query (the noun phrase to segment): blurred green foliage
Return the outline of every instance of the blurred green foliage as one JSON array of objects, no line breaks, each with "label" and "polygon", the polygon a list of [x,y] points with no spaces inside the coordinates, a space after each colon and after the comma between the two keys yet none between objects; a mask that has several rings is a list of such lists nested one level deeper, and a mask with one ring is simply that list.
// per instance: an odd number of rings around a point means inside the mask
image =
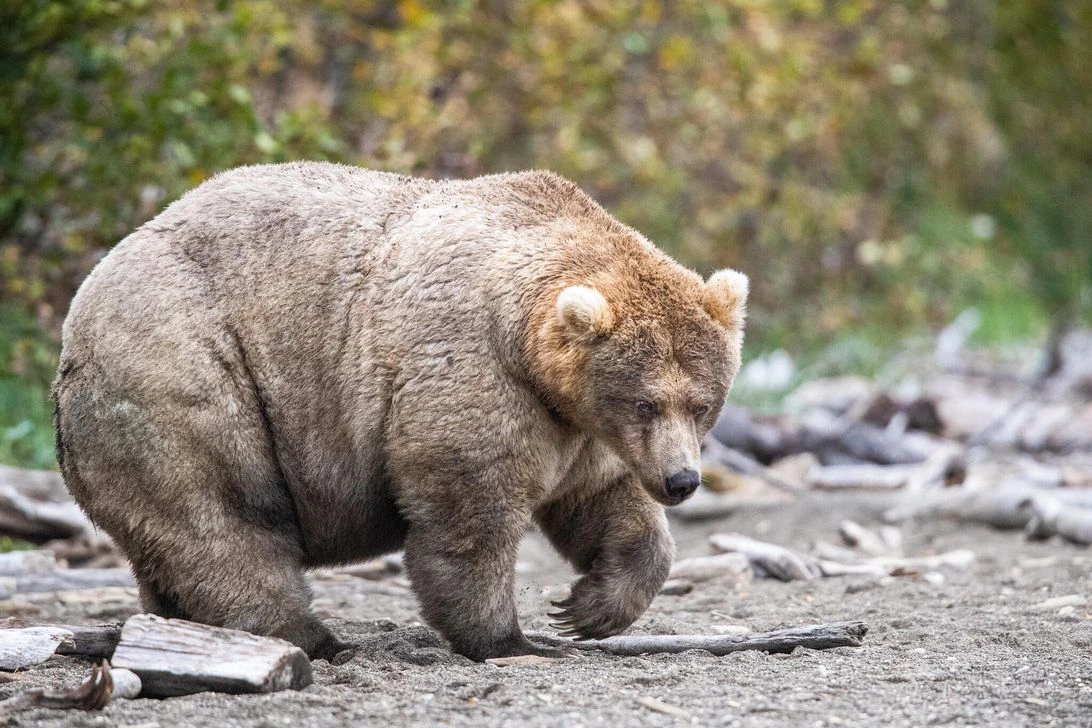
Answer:
[{"label": "blurred green foliage", "polygon": [[[917,327],[941,325],[968,304],[981,307],[988,336],[1036,335],[1048,319],[1088,312],[1092,273],[1092,113],[1092,3],[1075,0],[905,0],[720,0],[635,1],[211,0],[22,0],[0,8],[0,292],[6,312],[1,365],[29,367],[0,373],[0,434],[39,417],[40,407],[9,382],[23,382],[38,396],[43,365],[55,345],[59,321],[78,282],[110,246],[173,199],[218,170],[263,160],[328,159],[420,175],[461,176],[528,167],[552,168],[574,179],[620,217],[697,270],[736,265],[753,276],[751,347],[784,346],[799,354],[846,332],[884,344]],[[0,459],[28,459],[11,445],[0,444]]]}]

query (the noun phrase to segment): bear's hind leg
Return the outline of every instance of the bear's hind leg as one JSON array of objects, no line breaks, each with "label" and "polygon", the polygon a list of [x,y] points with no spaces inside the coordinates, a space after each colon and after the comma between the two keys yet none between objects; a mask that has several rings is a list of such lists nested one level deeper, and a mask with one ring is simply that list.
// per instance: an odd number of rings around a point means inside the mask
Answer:
[{"label": "bear's hind leg", "polygon": [[311,657],[329,659],[346,647],[309,611],[310,593],[297,555],[279,538],[263,532],[251,525],[221,516],[219,532],[181,537],[178,543],[165,543],[160,535],[156,549],[144,554],[136,570],[145,609],[165,617],[182,618],[197,622],[281,638],[298,645]]}]

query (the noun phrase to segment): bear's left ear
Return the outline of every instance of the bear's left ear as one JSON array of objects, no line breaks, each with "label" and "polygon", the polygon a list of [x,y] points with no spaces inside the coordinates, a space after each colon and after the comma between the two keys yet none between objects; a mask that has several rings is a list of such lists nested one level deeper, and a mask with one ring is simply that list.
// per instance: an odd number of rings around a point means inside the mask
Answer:
[{"label": "bear's left ear", "polygon": [[556,304],[556,311],[559,321],[571,337],[579,338],[591,335],[600,335],[609,332],[613,325],[613,317],[609,304],[601,293],[593,288],[580,285],[567,286],[559,295]]},{"label": "bear's left ear", "polygon": [[729,329],[742,330],[746,315],[746,304],[749,291],[749,280],[746,275],[736,270],[725,268],[714,273],[705,284],[704,299],[704,307],[713,318]]}]

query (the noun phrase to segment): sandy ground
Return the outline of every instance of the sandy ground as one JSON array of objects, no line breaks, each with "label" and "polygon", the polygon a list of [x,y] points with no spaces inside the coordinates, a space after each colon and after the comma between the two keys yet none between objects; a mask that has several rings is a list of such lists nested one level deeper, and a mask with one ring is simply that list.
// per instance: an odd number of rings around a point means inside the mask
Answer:
[{"label": "sandy ground", "polygon": [[[860,618],[871,625],[864,647],[774,656],[751,652],[716,658],[705,652],[627,658],[588,654],[544,666],[499,667],[477,664],[450,653],[435,634],[417,624],[416,603],[401,579],[370,582],[355,577],[316,575],[316,611],[364,648],[346,665],[315,662],[315,684],[305,690],[265,696],[198,695],[164,700],[117,701],[98,714],[39,710],[19,714],[17,724],[151,727],[372,725],[625,726],[691,725],[806,726],[847,725],[1092,725],[1092,605],[1062,614],[1033,608],[1048,597],[1076,594],[1092,597],[1092,551],[1060,543],[1026,543],[1020,534],[943,522],[906,524],[904,533],[910,555],[970,547],[979,557],[970,571],[947,571],[942,585],[907,576],[883,583],[873,578],[845,577],[787,584],[762,578],[746,585],[708,581],[682,597],[659,596],[632,632],[715,633],[733,625],[758,630]],[[707,554],[706,535],[730,529],[804,550],[816,539],[836,540],[837,521],[847,516],[874,525],[883,499],[818,495],[790,505],[744,510],[729,518],[699,525],[673,523],[681,557]],[[525,630],[547,630],[547,600],[563,594],[571,573],[534,534],[527,541],[521,562],[520,606]],[[36,622],[94,623],[121,619],[137,610],[135,595],[113,603],[46,605],[24,618]],[[87,662],[57,656],[16,682],[0,686],[1,699],[28,685],[76,685],[89,669]],[[680,711],[670,715],[645,706],[652,697]]]}]

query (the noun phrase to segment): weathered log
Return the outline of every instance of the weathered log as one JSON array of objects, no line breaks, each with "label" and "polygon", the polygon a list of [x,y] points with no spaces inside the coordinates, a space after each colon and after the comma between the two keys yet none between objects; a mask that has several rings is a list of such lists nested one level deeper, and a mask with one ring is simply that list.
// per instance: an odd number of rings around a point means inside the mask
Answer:
[{"label": "weathered log", "polygon": [[1092,507],[1092,489],[1054,488],[1039,488],[1017,480],[1007,482],[995,487],[955,488],[937,489],[920,493],[908,493],[904,500],[883,514],[884,521],[893,523],[914,518],[937,517],[980,523],[1004,529],[1018,529],[1026,527],[1032,515],[1029,509],[1023,505],[1028,499],[1041,495],[1047,495],[1064,505],[1086,508]]},{"label": "weathered log", "polygon": [[660,596],[680,596],[688,594],[693,591],[694,583],[686,579],[668,579],[662,586],[659,592]]},{"label": "weathered log", "polygon": [[74,537],[93,531],[93,526],[75,503],[71,500],[56,502],[34,499],[19,492],[12,484],[0,484],[0,533],[33,540]]},{"label": "weathered log", "polygon": [[897,537],[893,534],[885,538],[881,535],[868,529],[853,521],[846,519],[839,524],[839,533],[845,543],[850,546],[858,549],[869,556],[896,556],[901,555],[901,533],[890,527],[885,527],[888,532],[900,533]]},{"label": "weathered log", "polygon": [[208,691],[231,693],[266,693],[289,689],[302,689],[312,683],[312,669],[306,655],[296,646],[280,639],[257,636],[241,631],[208,626],[180,620],[166,619],[148,614],[141,614],[130,618],[125,624],[112,660],[114,666],[133,670],[143,681],[143,696],[168,697]]},{"label": "weathered log", "polygon": [[53,552],[48,550],[26,550],[24,551],[13,551],[6,553],[0,553],[0,577],[9,577],[24,576],[28,574],[39,574],[52,572],[59,568]]},{"label": "weathered log", "polygon": [[46,625],[64,630],[69,634],[64,637],[56,649],[57,654],[64,655],[110,659],[121,637],[122,623],[89,626],[79,625]]},{"label": "weathered log", "polygon": [[1057,535],[1073,543],[1084,545],[1092,544],[1092,509],[1064,505],[1055,497],[1041,492],[1026,499],[1018,506],[1030,515],[1026,530],[1029,539],[1042,540]]},{"label": "weathered log", "polygon": [[765,574],[784,581],[799,580],[809,580],[822,575],[818,561],[812,557],[785,547],[760,541],[736,533],[712,534],[708,540],[717,551],[742,554],[748,559],[757,574]]},{"label": "weathered log", "polygon": [[711,431],[710,438],[739,453],[747,454],[761,463],[770,463],[786,456],[803,452],[813,452],[826,464],[853,462],[868,462],[882,464],[910,464],[924,461],[929,453],[920,449],[915,443],[867,423],[854,421],[853,416],[845,415],[839,419],[828,414],[822,417],[814,415],[803,422],[794,422],[781,418],[774,421],[761,421],[740,408],[726,407]]},{"label": "weathered log", "polygon": [[887,490],[902,488],[912,476],[917,468],[913,466],[901,465],[844,464],[840,465],[819,465],[810,469],[804,478],[811,488],[823,490],[843,490],[864,489]]},{"label": "weathered log", "polygon": [[72,637],[72,633],[62,628],[41,626],[0,630],[0,670],[19,670],[44,662],[54,655],[58,647],[64,639]]},{"label": "weathered log", "polygon": [[595,640],[574,641],[539,633],[531,635],[537,640],[553,645],[588,651],[601,651],[616,655],[631,656],[659,653],[673,654],[695,649],[704,650],[719,656],[741,651],[754,650],[776,653],[788,653],[799,647],[819,650],[840,647],[860,647],[869,625],[860,621],[849,621],[830,624],[806,626],[745,635],[624,635]]},{"label": "weathered log", "polygon": [[749,559],[742,553],[722,553],[717,555],[696,557],[681,560],[674,563],[669,574],[669,578],[694,582],[699,582],[727,576],[736,579],[749,581],[753,576]]},{"label": "weathered log", "polygon": [[35,500],[41,501],[62,502],[72,500],[59,472],[46,470],[31,470],[4,465],[0,465],[0,487],[9,486],[25,497]]},{"label": "weathered log", "polygon": [[833,577],[854,575],[867,576],[890,576],[890,570],[882,565],[868,562],[862,563],[823,560],[819,560],[818,565],[823,577]]},{"label": "weathered log", "polygon": [[115,569],[60,569],[45,573],[28,573],[20,576],[8,577],[0,577],[0,597],[15,594],[68,591],[109,587],[131,587],[136,585],[130,569],[125,568]]},{"label": "weathered log", "polygon": [[880,565],[888,570],[891,575],[902,575],[934,570],[945,567],[963,570],[973,565],[976,559],[976,554],[968,549],[957,549],[939,554],[915,557],[880,557],[869,559],[864,563]]},{"label": "weathered log", "polygon": [[797,494],[804,489],[802,484],[791,482],[753,458],[741,452],[722,444],[712,437],[706,437],[703,443],[703,457],[743,474],[760,479],[776,489],[792,494]]}]

